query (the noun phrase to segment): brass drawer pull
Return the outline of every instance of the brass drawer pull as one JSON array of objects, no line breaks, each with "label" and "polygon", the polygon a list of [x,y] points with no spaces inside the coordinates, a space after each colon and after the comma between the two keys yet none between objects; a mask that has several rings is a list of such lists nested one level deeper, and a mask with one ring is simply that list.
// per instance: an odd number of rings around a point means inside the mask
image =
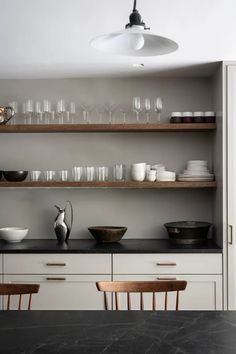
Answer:
[{"label": "brass drawer pull", "polygon": [[66,266],[66,263],[46,263],[46,266]]},{"label": "brass drawer pull", "polygon": [[46,280],[51,281],[64,281],[67,279],[64,277],[47,277]]},{"label": "brass drawer pull", "polygon": [[159,263],[158,261],[157,266],[175,266],[178,265],[174,262],[169,262]]},{"label": "brass drawer pull", "polygon": [[174,277],[157,277],[157,280],[164,280],[169,281],[167,280],[173,281],[171,280],[176,280],[176,278]]}]

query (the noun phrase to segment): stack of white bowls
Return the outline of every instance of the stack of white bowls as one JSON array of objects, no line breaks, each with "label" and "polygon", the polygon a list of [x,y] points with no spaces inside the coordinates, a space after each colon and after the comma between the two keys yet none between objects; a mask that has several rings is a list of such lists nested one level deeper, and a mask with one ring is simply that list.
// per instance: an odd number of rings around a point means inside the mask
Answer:
[{"label": "stack of white bowls", "polygon": [[191,160],[187,162],[187,166],[183,173],[178,175],[178,180],[181,181],[210,181],[214,180],[214,174],[210,173],[208,166],[208,162],[204,160]]},{"label": "stack of white bowls", "polygon": [[156,180],[159,181],[174,181],[176,180],[176,176],[175,172],[170,171],[166,171],[166,167],[162,164],[157,164],[152,166],[152,170],[156,170],[157,174]]},{"label": "stack of white bowls", "polygon": [[163,182],[168,181],[175,181],[176,179],[176,173],[171,171],[161,171],[157,173],[157,181]]},{"label": "stack of white bowls", "polygon": [[131,165],[131,179],[135,181],[142,182],[145,180],[146,174],[146,163],[136,163]]}]

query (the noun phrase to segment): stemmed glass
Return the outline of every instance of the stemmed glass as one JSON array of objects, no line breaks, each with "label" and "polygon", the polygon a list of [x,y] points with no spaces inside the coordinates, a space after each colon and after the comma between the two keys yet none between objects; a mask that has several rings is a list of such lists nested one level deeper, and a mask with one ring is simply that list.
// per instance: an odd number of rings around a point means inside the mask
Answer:
[{"label": "stemmed glass", "polygon": [[161,97],[157,97],[155,101],[155,111],[157,114],[157,118],[159,123],[161,120],[161,113],[163,108],[163,104],[162,99]]},{"label": "stemmed glass", "polygon": [[50,123],[51,113],[51,102],[49,100],[45,99],[43,101],[43,110],[42,108],[43,114],[43,119],[45,124],[49,124]]},{"label": "stemmed glass", "polygon": [[106,104],[105,105],[105,110],[107,111],[109,119],[109,124],[112,124],[113,122],[113,113],[114,113],[116,109],[116,105],[112,103],[108,103]]},{"label": "stemmed glass", "polygon": [[71,118],[71,123],[74,124],[75,124],[76,112],[76,106],[75,102],[70,102],[69,107],[69,115]]},{"label": "stemmed glass", "polygon": [[28,99],[25,104],[25,111],[27,118],[27,124],[32,124],[32,119],[34,111],[34,104],[33,100],[29,99]]},{"label": "stemmed glass", "polygon": [[151,102],[150,98],[145,98],[145,107],[146,119],[146,123],[149,124],[150,122],[151,105]]},{"label": "stemmed glass", "polygon": [[41,102],[37,101],[35,103],[35,115],[36,123],[38,124],[42,124],[42,109]]},{"label": "stemmed glass", "polygon": [[138,124],[139,122],[139,117],[141,110],[141,98],[139,97],[134,97],[133,100],[133,110],[136,114],[136,120]]},{"label": "stemmed glass", "polygon": [[126,124],[126,118],[128,117],[126,117],[129,111],[129,107],[127,105],[123,105],[120,107],[120,111],[122,115],[122,123],[125,124]]},{"label": "stemmed glass", "polygon": [[64,118],[66,114],[66,112],[65,101],[62,99],[57,102],[57,113],[59,120],[59,124],[63,124],[64,122]]},{"label": "stemmed glass", "polygon": [[105,110],[104,106],[102,104],[98,104],[95,110],[97,114],[98,118],[98,124],[102,124],[103,115]]},{"label": "stemmed glass", "polygon": [[14,101],[13,101],[9,103],[8,106],[13,108],[14,112],[14,115],[9,122],[10,125],[16,125],[17,123],[17,119],[19,111],[18,108],[18,102]]}]

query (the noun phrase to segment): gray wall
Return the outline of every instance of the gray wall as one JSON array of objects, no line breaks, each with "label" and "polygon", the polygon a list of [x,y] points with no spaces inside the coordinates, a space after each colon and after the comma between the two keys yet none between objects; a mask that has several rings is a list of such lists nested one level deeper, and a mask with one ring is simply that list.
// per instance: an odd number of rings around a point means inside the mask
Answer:
[{"label": "gray wall", "polygon": [[[63,205],[67,198],[71,200],[75,209],[75,222],[71,238],[78,238],[90,237],[86,230],[89,225],[110,224],[128,226],[127,238],[147,238],[166,237],[163,222],[190,219],[212,221],[213,217],[212,205],[215,191],[167,190],[88,190],[71,189],[57,190],[28,190],[0,189],[0,195],[2,206],[0,217],[0,226],[20,225],[30,227],[29,238],[54,238],[52,226],[55,213],[53,205],[57,203]],[[92,134],[13,134],[0,136],[0,169],[68,169],[75,165],[111,165],[118,161],[129,165],[133,162],[144,161],[152,163],[162,162],[171,170],[180,172],[188,159],[207,159],[212,166],[212,134],[207,133],[117,134]],[[77,104],[83,103],[94,104],[112,101],[119,103],[129,103],[134,95],[153,98],[162,96],[164,104],[163,121],[167,121],[171,111],[196,110],[209,110],[213,108],[211,79],[181,79],[175,78],[141,79],[112,79],[34,80],[0,80],[0,104],[6,104],[12,100],[22,101],[28,98],[37,99],[49,98],[55,102],[58,99],[75,100]],[[130,114],[130,121],[135,118]]]}]

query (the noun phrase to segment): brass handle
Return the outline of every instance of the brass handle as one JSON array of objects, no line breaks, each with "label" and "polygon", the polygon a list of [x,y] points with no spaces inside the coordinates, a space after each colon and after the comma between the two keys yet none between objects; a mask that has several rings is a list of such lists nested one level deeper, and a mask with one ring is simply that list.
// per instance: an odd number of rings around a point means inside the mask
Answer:
[{"label": "brass handle", "polygon": [[67,279],[64,277],[47,277],[46,280],[51,281],[64,281]]},{"label": "brass handle", "polygon": [[176,280],[176,278],[174,277],[157,277],[157,280]]},{"label": "brass handle", "polygon": [[159,263],[158,261],[157,266],[175,266],[178,265],[174,262],[169,262]]},{"label": "brass handle", "polygon": [[230,233],[230,238],[228,243],[231,245],[233,245],[233,225],[229,225]]},{"label": "brass handle", "polygon": [[46,266],[66,266],[66,263],[46,263]]}]

